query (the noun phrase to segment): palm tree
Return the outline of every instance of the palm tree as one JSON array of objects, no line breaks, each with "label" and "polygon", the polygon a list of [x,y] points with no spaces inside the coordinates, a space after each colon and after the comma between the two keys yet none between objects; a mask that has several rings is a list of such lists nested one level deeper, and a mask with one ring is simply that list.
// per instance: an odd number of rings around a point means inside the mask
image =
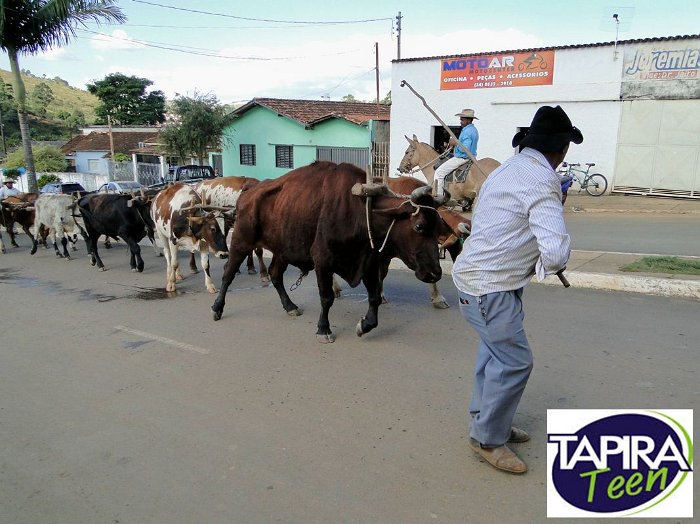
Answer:
[{"label": "palm tree", "polygon": [[26,90],[21,76],[18,58],[18,54],[36,54],[54,47],[68,44],[75,37],[78,24],[84,25],[86,21],[123,23],[126,18],[114,0],[0,0],[0,48],[8,54],[12,73],[13,85],[24,152],[28,186],[29,191],[36,191],[37,187],[26,104]]}]

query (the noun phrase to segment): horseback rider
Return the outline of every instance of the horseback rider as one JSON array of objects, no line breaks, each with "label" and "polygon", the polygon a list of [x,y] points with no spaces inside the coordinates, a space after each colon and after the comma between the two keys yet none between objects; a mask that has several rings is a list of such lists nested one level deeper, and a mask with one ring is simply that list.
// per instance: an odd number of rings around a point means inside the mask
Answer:
[{"label": "horseback rider", "polygon": [[[435,170],[435,179],[437,183],[436,195],[442,195],[444,191],[444,181],[446,176],[456,169],[461,167],[467,173],[471,166],[472,160],[453,138],[449,138],[449,146],[455,146],[454,152],[454,156],[446,161]],[[459,141],[467,147],[473,157],[476,157],[479,134],[477,129],[473,123],[476,118],[473,109],[465,109],[461,112],[456,114],[460,119],[460,123],[461,129],[459,137]]]}]

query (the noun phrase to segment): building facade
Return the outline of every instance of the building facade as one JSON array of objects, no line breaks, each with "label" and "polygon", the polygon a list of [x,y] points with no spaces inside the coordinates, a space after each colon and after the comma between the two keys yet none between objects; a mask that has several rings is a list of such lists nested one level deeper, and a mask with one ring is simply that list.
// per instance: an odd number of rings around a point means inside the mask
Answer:
[{"label": "building facade", "polygon": [[370,164],[377,163],[377,155],[372,155],[381,145],[388,143],[389,106],[367,103],[257,98],[232,112],[237,118],[225,129],[222,153],[223,176],[245,176],[259,179],[276,178],[295,168],[309,164],[317,160],[329,160],[337,162],[350,162],[364,169]]},{"label": "building facade", "polygon": [[465,108],[475,109],[480,135],[478,157],[492,157],[502,161],[512,155],[511,139],[517,131],[528,126],[537,108],[543,105],[561,105],[584,134],[583,144],[571,145],[566,161],[596,164],[594,171],[604,174],[614,192],[667,195],[700,199],[700,34],[581,45],[395,60],[392,71],[392,116],[390,166],[398,166],[406,148],[405,136],[413,135],[437,148],[441,146],[444,134],[440,125],[402,81],[407,81],[448,125],[458,125],[456,114]]}]

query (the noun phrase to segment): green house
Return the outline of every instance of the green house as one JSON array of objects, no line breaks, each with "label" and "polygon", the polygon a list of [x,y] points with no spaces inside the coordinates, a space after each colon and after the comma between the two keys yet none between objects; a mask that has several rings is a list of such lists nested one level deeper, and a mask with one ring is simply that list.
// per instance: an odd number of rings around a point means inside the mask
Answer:
[{"label": "green house", "polygon": [[224,131],[222,158],[223,175],[228,176],[245,176],[259,179],[276,178],[295,168],[307,165],[317,160],[352,163],[365,170],[371,163],[374,174],[378,176],[388,167],[388,151],[390,106],[370,103],[256,98],[234,111],[235,120]]}]

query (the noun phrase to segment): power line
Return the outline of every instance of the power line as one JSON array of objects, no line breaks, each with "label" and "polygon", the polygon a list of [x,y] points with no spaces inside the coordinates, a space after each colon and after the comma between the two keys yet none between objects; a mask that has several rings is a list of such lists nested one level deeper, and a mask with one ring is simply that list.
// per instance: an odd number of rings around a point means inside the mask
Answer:
[{"label": "power line", "polygon": [[179,29],[209,29],[214,30],[218,29],[235,30],[260,29],[282,29],[287,30],[291,29],[304,28],[317,25],[313,23],[301,24],[290,26],[237,26],[233,25],[229,26],[211,26],[207,25],[203,26],[194,26],[151,24],[121,24],[120,27],[135,27],[156,28]]},{"label": "power line", "polygon": [[274,23],[293,24],[322,25],[353,24],[392,20],[394,19],[390,17],[368,19],[337,21],[307,21],[285,20],[268,19],[238,16],[192,9],[165,5],[153,2],[142,0],[131,0],[134,2],[163,8],[193,13],[250,21]]},{"label": "power line", "polygon": [[334,56],[350,54],[361,50],[357,49],[323,55],[319,54],[315,54],[312,56],[296,56],[274,57],[256,57],[234,56],[223,55],[213,49],[201,48],[167,43],[146,41],[129,38],[123,38],[94,31],[80,28],[77,28],[78,31],[96,35],[115,40],[118,40],[154,48],[173,51],[188,54],[218,58],[238,60],[266,61],[302,59],[324,56]]}]

